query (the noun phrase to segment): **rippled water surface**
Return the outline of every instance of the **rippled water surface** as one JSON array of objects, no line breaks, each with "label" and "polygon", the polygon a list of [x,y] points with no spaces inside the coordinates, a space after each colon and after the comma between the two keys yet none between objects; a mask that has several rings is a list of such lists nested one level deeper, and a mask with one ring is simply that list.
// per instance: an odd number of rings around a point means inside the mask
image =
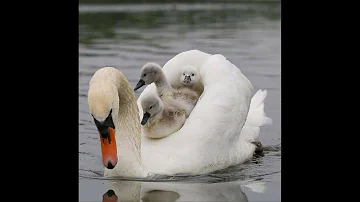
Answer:
[{"label": "rippled water surface", "polygon": [[[80,5],[79,28],[79,149],[79,201],[110,201],[117,197],[118,201],[129,200],[140,198],[145,201],[280,201],[281,173],[281,133],[280,129],[281,109],[280,105],[281,81],[281,51],[281,35],[280,4],[274,3],[261,3],[257,4],[172,4],[148,5],[144,4],[134,5]],[[268,90],[268,95],[265,102],[265,113],[273,119],[273,125],[261,127],[260,140],[266,148],[265,156],[239,166],[235,166],[209,175],[189,177],[176,176],[163,182],[159,179],[152,182],[120,181],[114,183],[104,180],[95,179],[101,177],[103,170],[99,137],[91,116],[88,111],[87,98],[88,82],[95,71],[104,66],[113,66],[121,70],[134,87],[138,79],[139,68],[147,62],[152,61],[163,65],[176,54],[192,49],[197,49],[213,54],[218,53],[222,54],[241,69],[243,73],[254,85],[254,94],[259,88]],[[110,189],[116,189],[120,195],[112,196]],[[136,93],[137,98],[142,90]],[[142,191],[136,191],[140,186]]]}]

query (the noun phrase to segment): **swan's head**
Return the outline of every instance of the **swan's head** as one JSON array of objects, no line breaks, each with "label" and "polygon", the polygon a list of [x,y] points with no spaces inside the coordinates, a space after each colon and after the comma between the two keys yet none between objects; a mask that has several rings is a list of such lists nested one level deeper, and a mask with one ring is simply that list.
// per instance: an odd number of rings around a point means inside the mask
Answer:
[{"label": "swan's head", "polygon": [[141,101],[141,105],[143,110],[143,117],[141,123],[141,125],[145,125],[151,116],[152,117],[153,117],[161,113],[162,112],[164,107],[162,102],[160,98],[155,94],[149,93],[143,97]]},{"label": "swan's head", "polygon": [[[97,71],[92,78],[89,84],[88,99],[89,112],[92,116],[100,136],[100,137],[103,165],[109,169],[112,169],[116,166],[118,158],[117,157],[117,148],[115,136],[115,123],[117,123],[119,108],[119,98],[118,89],[120,85],[119,81],[124,77],[121,72],[111,67],[106,67]],[[130,84],[130,91],[132,91]]]},{"label": "swan's head", "polygon": [[105,94],[95,90],[89,89],[88,98],[88,103],[90,111],[96,126],[100,135],[101,149],[102,151],[103,165],[109,169],[113,169],[117,163],[117,149],[116,145],[115,132],[114,115],[116,111],[114,106],[111,101],[111,97],[110,93],[106,95]]},{"label": "swan's head", "polygon": [[185,66],[183,69],[182,74],[180,78],[180,82],[184,84],[186,86],[191,86],[197,83],[200,79],[200,75],[196,67],[190,66]]},{"label": "swan's head", "polygon": [[160,77],[160,73],[162,70],[161,66],[155,63],[146,63],[141,69],[140,79],[139,80],[134,90],[135,91],[145,85],[148,85],[152,83],[157,81]]}]

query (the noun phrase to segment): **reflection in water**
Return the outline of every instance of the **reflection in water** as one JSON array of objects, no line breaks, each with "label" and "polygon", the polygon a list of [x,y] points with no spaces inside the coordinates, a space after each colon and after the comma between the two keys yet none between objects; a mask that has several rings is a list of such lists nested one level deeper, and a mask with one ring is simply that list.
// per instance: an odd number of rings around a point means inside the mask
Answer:
[{"label": "reflection in water", "polygon": [[156,190],[152,190],[144,194],[144,196],[140,199],[144,202],[149,202],[153,201],[166,202],[166,201],[171,202],[176,201],[180,196],[177,192],[169,191]]},{"label": "reflection in water", "polygon": [[[110,182],[110,189],[103,196],[103,202],[126,201],[158,202],[188,201],[228,201],[247,202],[248,200],[246,195],[241,189],[242,183],[238,181],[218,183],[188,183],[180,182],[176,183],[154,182],[124,181],[117,181],[115,182]],[[259,184],[255,185],[259,187]]]},{"label": "reflection in water", "polygon": [[118,200],[118,198],[113,190],[108,190],[103,196],[103,200],[101,201],[106,202],[117,202]]}]

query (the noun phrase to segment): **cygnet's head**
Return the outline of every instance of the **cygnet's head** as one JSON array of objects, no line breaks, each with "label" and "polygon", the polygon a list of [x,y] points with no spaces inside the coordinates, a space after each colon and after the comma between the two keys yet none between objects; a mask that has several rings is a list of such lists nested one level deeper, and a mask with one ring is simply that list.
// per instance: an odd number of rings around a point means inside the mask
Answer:
[{"label": "cygnet's head", "polygon": [[156,63],[154,63],[148,62],[150,63],[146,63],[141,69],[141,71],[140,78],[134,90],[135,91],[145,85],[148,85],[158,80],[160,76],[160,73],[162,70],[161,66]]},{"label": "cygnet's head", "polygon": [[143,111],[144,114],[141,123],[141,125],[145,125],[150,117],[152,117],[162,112],[163,110],[163,104],[160,98],[155,94],[150,93],[150,94],[144,96],[141,101],[141,104]]},{"label": "cygnet's head", "polygon": [[183,69],[180,79],[180,82],[186,86],[191,86],[197,83],[200,79],[200,75],[196,67],[190,66],[185,66]]}]

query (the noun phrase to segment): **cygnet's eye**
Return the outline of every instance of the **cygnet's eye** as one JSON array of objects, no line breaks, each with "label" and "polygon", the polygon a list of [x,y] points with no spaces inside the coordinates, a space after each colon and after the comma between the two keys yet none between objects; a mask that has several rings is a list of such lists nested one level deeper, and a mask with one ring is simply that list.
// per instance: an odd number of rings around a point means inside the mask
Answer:
[{"label": "cygnet's eye", "polygon": [[143,74],[144,78],[146,75],[147,74]]},{"label": "cygnet's eye", "polygon": [[192,74],[193,77],[195,74]]},{"label": "cygnet's eye", "polygon": [[185,73],[182,74],[185,76]]},{"label": "cygnet's eye", "polygon": [[149,109],[152,109],[153,105],[152,107],[151,105]]}]

